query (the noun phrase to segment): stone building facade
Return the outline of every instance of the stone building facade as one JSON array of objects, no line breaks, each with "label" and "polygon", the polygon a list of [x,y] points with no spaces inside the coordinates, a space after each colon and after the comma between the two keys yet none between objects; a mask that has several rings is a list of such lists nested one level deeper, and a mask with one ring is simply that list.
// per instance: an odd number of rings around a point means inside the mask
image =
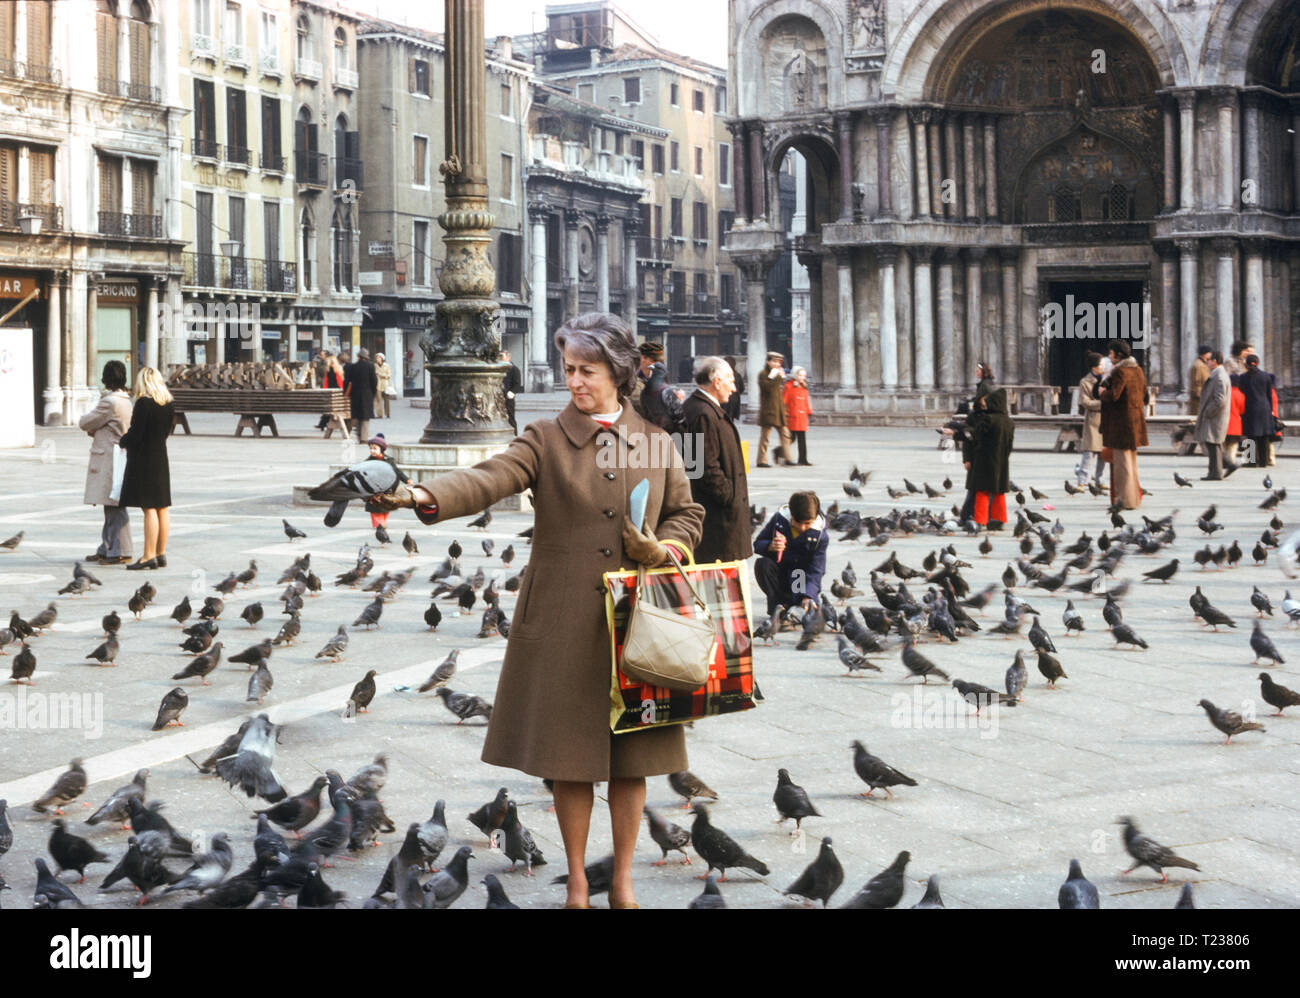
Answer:
[{"label": "stone building facade", "polygon": [[[810,378],[835,394],[834,407],[893,419],[947,410],[970,388],[975,361],[988,358],[1002,384],[1073,386],[1099,332],[1130,337],[1164,408],[1182,405],[1195,348],[1248,339],[1283,385],[1295,382],[1300,353],[1293,344],[1300,304],[1300,10],[1290,0],[1236,0],[1211,5],[1187,0],[1019,0],[1009,3],[958,0],[731,0],[730,123],[735,139],[737,220],[725,247],[746,275],[750,368],[768,346],[761,302],[765,282],[787,239],[775,214],[778,169],[792,147],[806,163],[806,232],[792,246],[809,273]],[[1073,327],[1055,321],[1066,306],[1077,316]]]},{"label": "stone building facade", "polygon": [[107,359],[123,360],[132,379],[142,364],[159,365],[162,340],[158,319],[164,303],[179,300],[180,256],[179,216],[165,200],[179,170],[181,108],[170,54],[177,44],[177,24],[168,6],[143,0],[25,0],[0,5],[0,313],[6,326],[31,328],[33,423],[54,425],[74,422],[98,400],[99,375]]}]

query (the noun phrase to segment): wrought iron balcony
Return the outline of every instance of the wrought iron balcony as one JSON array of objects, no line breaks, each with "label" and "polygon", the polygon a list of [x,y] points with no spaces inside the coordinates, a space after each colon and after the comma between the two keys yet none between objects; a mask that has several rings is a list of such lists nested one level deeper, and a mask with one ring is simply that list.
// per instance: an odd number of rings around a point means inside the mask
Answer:
[{"label": "wrought iron balcony", "polygon": [[676,246],[668,240],[655,238],[643,235],[636,238],[637,256],[638,260],[653,264],[666,264],[672,262],[676,254]]},{"label": "wrought iron balcony", "polygon": [[262,151],[259,155],[259,167],[265,171],[284,173],[286,168],[286,157],[282,155],[269,155]]},{"label": "wrought iron balcony", "polygon": [[250,152],[247,147],[240,146],[225,145],[223,159],[226,163],[242,165],[246,167],[249,165],[250,157]]},{"label": "wrought iron balcony", "polygon": [[121,213],[117,212],[98,211],[99,233],[107,235],[143,237],[148,238],[161,238],[163,234],[161,216],[152,214]]},{"label": "wrought iron balcony", "polygon": [[194,157],[206,158],[215,160],[219,157],[220,145],[213,139],[202,137],[194,137],[191,141],[191,152]]},{"label": "wrought iron balcony", "polygon": [[161,88],[147,83],[125,80],[120,80],[114,77],[106,77],[100,76],[98,80],[98,89],[100,93],[136,100],[153,103],[161,103]]},{"label": "wrought iron balcony", "polygon": [[219,254],[186,252],[183,256],[183,283],[185,287],[285,294],[294,294],[297,290],[297,278],[296,263],[252,258],[229,258]]},{"label": "wrought iron balcony", "polygon": [[61,85],[61,74],[58,70],[46,65],[10,59],[0,59],[0,77],[20,79],[57,85]]},{"label": "wrought iron balcony", "polygon": [[20,216],[35,216],[41,218],[42,222],[41,232],[61,232],[63,228],[62,206],[51,203],[37,204],[21,203],[0,198],[0,229],[15,231],[20,231],[19,220]]},{"label": "wrought iron balcony", "polygon": [[337,189],[344,189],[349,187],[354,190],[359,191],[363,189],[363,180],[362,161],[358,159],[335,157],[335,185]]},{"label": "wrought iron balcony", "polygon": [[325,154],[300,150],[295,150],[295,178],[298,183],[323,188],[328,185],[328,158]]}]

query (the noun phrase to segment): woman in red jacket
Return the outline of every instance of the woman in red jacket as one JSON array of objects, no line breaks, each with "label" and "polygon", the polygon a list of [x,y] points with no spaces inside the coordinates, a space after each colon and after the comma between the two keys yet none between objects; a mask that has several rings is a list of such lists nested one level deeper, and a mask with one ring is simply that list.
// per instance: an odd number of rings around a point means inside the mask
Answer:
[{"label": "woman in red jacket", "polygon": [[783,400],[786,411],[788,428],[797,445],[799,465],[810,466],[807,456],[806,445],[806,434],[812,409],[807,384],[807,373],[803,367],[795,367],[793,379],[785,384],[783,391]]}]

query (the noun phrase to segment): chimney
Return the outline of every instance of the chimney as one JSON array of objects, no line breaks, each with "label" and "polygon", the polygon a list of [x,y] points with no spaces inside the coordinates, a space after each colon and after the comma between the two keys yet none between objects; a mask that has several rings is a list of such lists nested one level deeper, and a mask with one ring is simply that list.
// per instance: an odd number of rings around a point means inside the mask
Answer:
[{"label": "chimney", "polygon": [[496,37],[495,46],[495,57],[502,60],[511,60],[513,57],[512,40],[510,36],[506,35],[501,35]]}]

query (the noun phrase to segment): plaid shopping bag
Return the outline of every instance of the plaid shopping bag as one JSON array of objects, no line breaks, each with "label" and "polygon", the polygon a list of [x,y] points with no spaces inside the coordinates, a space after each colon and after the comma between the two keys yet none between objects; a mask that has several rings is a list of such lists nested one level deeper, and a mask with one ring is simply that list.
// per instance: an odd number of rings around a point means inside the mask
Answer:
[{"label": "plaid shopping bag", "polygon": [[[689,692],[674,691],[628,679],[618,668],[632,601],[636,598],[637,571],[605,573],[606,615],[611,637],[611,731],[616,734],[690,721],[700,718],[746,710],[755,706],[751,627],[747,611],[748,581],[743,562],[717,562],[704,566],[691,563],[683,567],[707,605],[718,636],[709,680],[699,689]],[[693,612],[692,594],[675,567],[650,570],[646,575],[654,606],[679,608],[683,613]]]}]

